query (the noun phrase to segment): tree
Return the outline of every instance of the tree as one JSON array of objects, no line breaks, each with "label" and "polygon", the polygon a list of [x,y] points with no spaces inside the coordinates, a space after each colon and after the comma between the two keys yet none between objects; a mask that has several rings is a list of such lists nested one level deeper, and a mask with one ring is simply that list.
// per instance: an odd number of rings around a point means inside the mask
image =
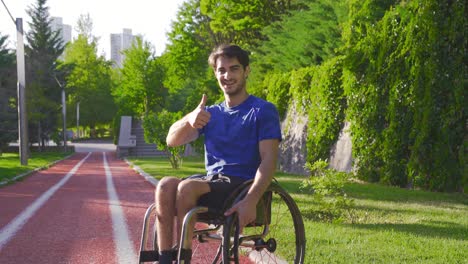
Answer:
[{"label": "tree", "polygon": [[[44,147],[44,136],[51,133],[57,129],[60,111],[61,93],[61,89],[54,78],[56,73],[56,61],[62,53],[64,49],[64,45],[61,39],[58,31],[52,31],[51,26],[51,19],[46,4],[46,0],[37,0],[36,4],[34,4],[27,9],[28,14],[33,21],[29,23],[30,31],[26,34],[27,44],[25,47],[26,59],[26,75],[28,87],[27,100],[27,107],[28,117],[30,122],[29,127],[30,135],[37,134],[37,141]],[[29,141],[34,143],[34,140]]]},{"label": "tree", "polygon": [[375,1],[356,2],[351,9],[354,13],[351,17],[346,37],[347,56],[346,61],[347,74],[346,89],[348,100],[348,115],[352,122],[353,152],[358,161],[358,172],[361,177],[403,187],[415,186],[438,191],[450,191],[461,190],[465,173],[466,117],[464,98],[466,94],[466,54],[467,41],[464,37],[467,22],[465,1],[432,1],[403,3],[392,8],[388,8],[392,1],[376,1],[385,3],[379,8],[371,8]]},{"label": "tree", "polygon": [[161,59],[165,69],[164,84],[169,90],[168,104],[166,106],[169,111],[188,111],[200,99],[191,100],[192,96],[200,96],[201,93],[206,93],[210,99],[218,97],[219,93],[215,83],[209,83],[212,78],[209,74],[212,74],[210,69],[208,68],[207,59],[212,48],[222,41],[210,29],[208,17],[200,13],[200,0],[191,0],[183,3],[177,14],[177,19],[173,22],[171,31],[168,33],[169,43],[166,50]]},{"label": "tree", "polygon": [[228,43],[234,43],[242,46],[247,49],[256,47],[265,37],[261,31],[267,25],[281,18],[280,14],[285,14],[299,5],[290,3],[297,1],[281,0],[271,1],[267,0],[218,1],[208,0],[189,0],[184,3],[179,10],[177,16],[168,35],[169,41],[166,52],[163,56],[163,60],[166,71],[164,81],[165,85],[169,90],[170,96],[169,100],[170,104],[169,110],[173,111],[180,110],[189,111],[198,104],[200,94],[204,93],[208,95],[209,100],[219,101],[223,98],[214,78],[212,71],[208,66],[207,59],[212,49],[219,44]]},{"label": "tree", "polygon": [[222,39],[222,43],[236,43],[243,46],[248,49],[257,46],[260,41],[265,39],[262,33],[263,28],[273,22],[278,20],[281,14],[288,12],[292,7],[291,0],[241,0],[237,1],[225,0],[200,0],[200,7],[201,13],[209,17],[209,26],[213,33],[217,35],[219,39]]},{"label": "tree", "polygon": [[[345,62],[344,83],[348,104],[347,114],[352,126],[351,130],[353,141],[353,156],[359,165],[358,174],[361,178],[369,181],[376,182],[380,181],[381,172],[379,171],[383,163],[381,156],[381,145],[382,147],[381,135],[382,131],[385,126],[385,110],[387,94],[385,89],[381,89],[373,85],[369,85],[359,78],[366,76],[364,71],[372,72],[377,70],[369,66],[369,59],[372,61],[375,54],[370,54],[365,55],[362,51],[368,48],[369,43],[358,42],[366,37],[370,31],[375,31],[375,25],[381,20],[385,13],[396,1],[389,0],[373,1],[362,1],[354,0],[349,2],[349,17],[344,26],[343,31],[344,44],[342,48],[345,52],[346,56]],[[374,77],[378,76],[376,71]]]},{"label": "tree", "polygon": [[67,47],[65,54],[64,63],[60,69],[69,68],[69,72],[66,77],[66,82],[68,97],[68,103],[72,106],[76,106],[79,102],[80,106],[80,125],[87,126],[93,131],[97,125],[111,123],[116,112],[116,108],[110,91],[113,89],[112,70],[111,63],[106,61],[104,57],[97,57],[97,40],[90,35],[84,33],[79,35],[77,39]]},{"label": "tree", "polygon": [[119,106],[129,110],[134,114],[140,117],[146,115],[151,111],[159,111],[163,109],[164,105],[164,100],[167,94],[167,90],[163,84],[164,71],[159,61],[155,58],[154,53],[149,43],[144,41],[140,38],[136,38],[136,40],[128,50],[124,51],[125,55],[125,59],[123,67],[120,71],[120,78],[119,83],[113,93]]},{"label": "tree", "polygon": [[15,58],[14,53],[5,46],[9,36],[4,36],[0,34],[0,111],[0,155],[11,141],[18,138],[18,128],[16,104],[16,84],[15,86],[16,81]]},{"label": "tree", "polygon": [[344,6],[336,3],[332,4],[322,0],[323,1],[305,1],[304,7],[299,10],[294,10],[287,14],[283,15],[281,21],[271,24],[264,28],[263,33],[267,39],[256,49],[257,53],[255,58],[259,67],[256,67],[257,71],[262,72],[262,68],[284,72],[303,67],[318,65],[330,58],[336,56],[336,49],[341,46],[341,32],[339,26],[340,19],[337,14]]},{"label": "tree", "polygon": [[93,22],[89,14],[89,13],[85,14],[81,14],[78,19],[76,28],[75,29],[78,33],[78,35],[83,35],[90,43],[100,41],[98,40],[100,39],[93,35]]},{"label": "tree", "polygon": [[340,24],[344,19],[345,15],[343,14],[346,9],[342,2],[323,0],[317,1],[303,0],[298,3],[296,8],[289,12],[281,15],[280,20],[267,25],[262,31],[265,39],[262,43],[253,49],[252,62],[252,72],[250,78],[251,87],[250,91],[254,94],[261,97],[267,97],[266,90],[262,84],[269,80],[267,76],[289,72],[293,70],[314,65],[319,65],[339,54],[338,48],[342,46]]}]

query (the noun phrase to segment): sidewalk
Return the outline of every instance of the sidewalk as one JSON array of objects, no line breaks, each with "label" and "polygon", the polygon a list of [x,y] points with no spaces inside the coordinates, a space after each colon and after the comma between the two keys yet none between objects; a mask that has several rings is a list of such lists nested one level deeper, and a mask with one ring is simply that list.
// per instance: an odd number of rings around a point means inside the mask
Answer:
[{"label": "sidewalk", "polygon": [[113,144],[111,140],[104,140],[94,139],[96,140],[90,139],[92,140],[88,140],[79,142],[70,142],[69,145],[75,147],[75,152],[81,153],[84,152],[111,152],[116,151],[116,145]]}]

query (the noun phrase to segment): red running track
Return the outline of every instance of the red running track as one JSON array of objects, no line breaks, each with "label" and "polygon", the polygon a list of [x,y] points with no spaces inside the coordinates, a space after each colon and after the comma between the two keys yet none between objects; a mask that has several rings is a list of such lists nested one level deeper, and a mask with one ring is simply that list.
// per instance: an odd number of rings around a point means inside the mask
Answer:
[{"label": "red running track", "polygon": [[[37,172],[20,182],[0,188],[0,264],[16,263],[137,263],[138,250],[143,218],[146,209],[153,201],[153,186],[135,172],[123,161],[116,158],[114,152],[88,154],[80,153],[58,163],[49,169]],[[107,173],[104,165],[104,158],[108,164]],[[81,161],[81,166],[76,165]]]},{"label": "red running track", "polygon": [[[147,208],[153,201],[154,186],[139,175],[124,162],[116,157],[114,152],[95,152],[91,153],[78,153],[46,170],[37,172],[14,184],[0,187],[0,264],[21,263],[34,263],[39,264],[60,263],[85,264],[98,263],[109,264],[116,263],[120,264],[137,263],[143,218]],[[216,249],[204,243],[202,251],[212,257]],[[204,256],[191,261],[195,264],[205,264]],[[241,263],[249,263],[248,259],[242,259]]]}]

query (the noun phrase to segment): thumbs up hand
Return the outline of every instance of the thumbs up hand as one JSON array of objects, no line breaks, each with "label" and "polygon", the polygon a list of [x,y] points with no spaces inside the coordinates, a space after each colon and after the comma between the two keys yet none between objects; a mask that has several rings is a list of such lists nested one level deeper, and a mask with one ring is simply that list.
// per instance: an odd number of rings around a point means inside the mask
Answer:
[{"label": "thumbs up hand", "polygon": [[202,108],[204,109],[206,105],[207,99],[207,98],[206,94],[203,94],[202,97],[201,101],[198,107],[198,108]]},{"label": "thumbs up hand", "polygon": [[203,128],[209,121],[211,117],[211,114],[207,111],[205,109],[206,104],[207,100],[207,95],[203,94],[200,104],[189,114],[188,119],[189,124],[194,128],[199,129]]}]

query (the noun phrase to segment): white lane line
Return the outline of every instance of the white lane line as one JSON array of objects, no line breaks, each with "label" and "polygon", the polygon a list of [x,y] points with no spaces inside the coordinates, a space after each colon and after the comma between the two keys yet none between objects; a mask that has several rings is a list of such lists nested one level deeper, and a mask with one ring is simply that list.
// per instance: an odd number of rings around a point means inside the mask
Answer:
[{"label": "white lane line", "polygon": [[105,152],[103,152],[103,157],[104,167],[106,175],[107,189],[109,200],[109,206],[111,214],[113,230],[114,239],[116,247],[115,250],[118,258],[118,262],[123,264],[130,263],[135,263],[137,260],[137,256],[134,250],[133,242],[130,238],[128,229],[125,218],[112,178],[112,174],[109,168]]},{"label": "white lane line", "polygon": [[49,189],[38,198],[30,205],[4,227],[0,231],[0,250],[8,243],[10,239],[14,237],[15,235],[26,223],[36,212],[39,209],[49,200],[51,196],[67,182],[76,172],[79,168],[84,162],[91,154],[91,152],[85,157],[68,172],[61,180]]}]

